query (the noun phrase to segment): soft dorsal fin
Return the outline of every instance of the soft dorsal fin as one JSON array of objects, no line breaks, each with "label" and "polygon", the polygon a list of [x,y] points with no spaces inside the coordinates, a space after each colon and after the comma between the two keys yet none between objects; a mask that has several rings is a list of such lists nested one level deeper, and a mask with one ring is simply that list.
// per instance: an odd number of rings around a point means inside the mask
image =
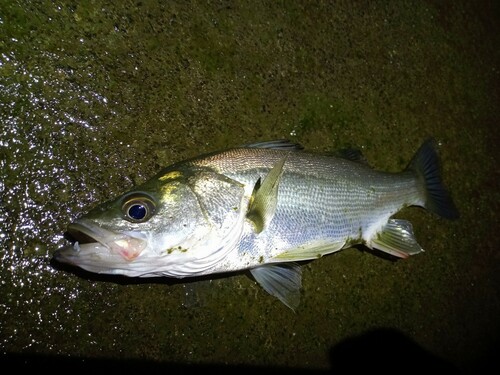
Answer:
[{"label": "soft dorsal fin", "polygon": [[293,143],[288,140],[284,139],[280,139],[278,140],[266,141],[248,144],[247,144],[242,147],[249,148],[275,149],[291,151],[298,151],[303,149],[304,147],[297,143]]},{"label": "soft dorsal fin", "polygon": [[343,148],[345,149],[338,150],[336,154],[336,156],[346,159],[351,161],[358,162],[368,165],[368,163],[366,159],[362,153],[361,150],[353,148]]},{"label": "soft dorsal fin", "polygon": [[256,183],[248,207],[247,217],[254,225],[256,233],[262,232],[268,225],[275,213],[278,200],[278,188],[286,157],[284,157],[277,162],[269,172],[262,182],[262,184],[260,178]]},{"label": "soft dorsal fin", "polygon": [[287,306],[295,311],[300,302],[301,274],[301,267],[296,263],[277,263],[275,264],[267,264],[251,269],[250,271],[255,280],[270,294],[277,298]]}]

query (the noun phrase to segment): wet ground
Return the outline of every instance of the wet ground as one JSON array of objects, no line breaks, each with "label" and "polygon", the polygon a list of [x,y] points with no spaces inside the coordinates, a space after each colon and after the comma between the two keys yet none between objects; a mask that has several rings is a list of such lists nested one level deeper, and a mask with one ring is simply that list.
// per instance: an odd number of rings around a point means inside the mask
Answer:
[{"label": "wet ground", "polygon": [[[428,366],[476,373],[493,360],[500,333],[500,261],[497,242],[499,201],[498,180],[500,40],[500,7],[496,1],[286,2],[157,2],[0,1],[0,353],[18,364],[82,365],[99,368],[105,365],[181,370],[186,368],[228,370],[316,371],[354,369],[367,362],[374,368],[394,369],[394,358],[402,358],[412,370]],[[447,221],[417,208],[407,208],[397,215],[413,222],[416,237],[427,252],[397,263],[361,249],[349,249],[304,266],[302,301],[295,314],[243,274],[192,281],[161,280],[147,281],[97,276],[61,267],[50,260],[54,251],[67,243],[62,234],[69,222],[90,208],[153,176],[160,167],[201,153],[260,140],[287,138],[303,144],[306,149],[326,152],[349,146],[359,147],[373,167],[394,172],[403,169],[423,140],[432,135],[438,142],[443,175],[461,213],[459,221]]]}]

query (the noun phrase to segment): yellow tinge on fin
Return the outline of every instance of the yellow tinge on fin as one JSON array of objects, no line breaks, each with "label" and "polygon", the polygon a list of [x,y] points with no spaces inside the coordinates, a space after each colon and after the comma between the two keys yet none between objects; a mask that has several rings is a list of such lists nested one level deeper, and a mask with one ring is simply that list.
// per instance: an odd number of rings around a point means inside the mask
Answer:
[{"label": "yellow tinge on fin", "polygon": [[267,226],[273,218],[276,208],[278,200],[278,189],[280,178],[281,178],[286,157],[284,157],[276,163],[261,183],[259,178],[256,184],[249,203],[247,217],[254,225],[256,233],[262,232]]}]

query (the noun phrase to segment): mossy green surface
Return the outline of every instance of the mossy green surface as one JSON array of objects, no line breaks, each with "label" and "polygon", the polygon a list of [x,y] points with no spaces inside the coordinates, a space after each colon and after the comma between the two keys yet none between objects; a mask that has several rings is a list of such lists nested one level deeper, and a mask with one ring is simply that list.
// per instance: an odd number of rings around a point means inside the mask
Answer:
[{"label": "mossy green surface", "polygon": [[[362,2],[250,1],[190,2],[0,1],[0,261],[0,347],[3,354],[29,354],[110,360],[129,359],[172,364],[235,364],[300,369],[336,369],[330,353],[347,340],[381,328],[394,329],[439,358],[467,371],[479,370],[493,355],[500,333],[500,260],[497,243],[498,219],[500,69],[499,6],[495,1]],[[362,248],[343,251],[304,265],[302,302],[295,314],[243,274],[200,280],[154,280],[149,282],[101,277],[59,268],[50,261],[54,250],[66,243],[62,235],[68,223],[89,208],[153,176],[162,166],[209,151],[262,140],[289,138],[311,150],[328,152],[349,146],[360,147],[371,166],[394,172],[404,168],[422,142],[431,135],[438,141],[443,175],[461,214],[459,221],[448,222],[418,208],[407,208],[396,216],[412,221],[415,234],[425,253],[397,262],[378,257]],[[387,358],[390,362],[392,347],[387,347]]]}]

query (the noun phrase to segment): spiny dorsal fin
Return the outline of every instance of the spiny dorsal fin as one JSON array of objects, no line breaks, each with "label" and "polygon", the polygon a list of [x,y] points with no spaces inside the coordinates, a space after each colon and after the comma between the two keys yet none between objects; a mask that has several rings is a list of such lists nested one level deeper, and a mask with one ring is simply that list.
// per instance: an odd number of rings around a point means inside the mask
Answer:
[{"label": "spiny dorsal fin", "polygon": [[266,141],[248,144],[247,144],[242,147],[249,148],[275,149],[291,151],[298,151],[303,149],[304,147],[297,143],[293,143],[285,139],[280,139],[278,140]]},{"label": "spiny dorsal fin", "polygon": [[286,157],[284,157],[275,164],[261,183],[261,179],[259,178],[255,185],[249,204],[247,215],[246,215],[249,220],[253,222],[256,233],[260,233],[268,226],[274,215],[278,200],[278,189],[279,183]]}]

